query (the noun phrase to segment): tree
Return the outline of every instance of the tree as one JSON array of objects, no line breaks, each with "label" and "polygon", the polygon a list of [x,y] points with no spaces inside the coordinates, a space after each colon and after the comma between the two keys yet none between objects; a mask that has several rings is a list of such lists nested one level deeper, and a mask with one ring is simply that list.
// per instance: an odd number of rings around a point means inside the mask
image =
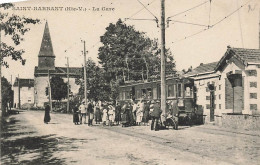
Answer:
[{"label": "tree", "polygon": [[[153,75],[156,71],[160,72],[160,50],[158,46],[157,40],[152,40],[145,35],[145,33],[135,30],[133,26],[129,26],[125,24],[119,19],[116,24],[110,23],[106,30],[105,34],[101,38],[101,42],[104,44],[99,49],[98,57],[103,67],[107,74],[111,76],[107,81],[110,82],[111,80],[118,81],[135,80],[148,79],[149,75]],[[169,49],[166,52],[167,61],[166,66],[168,72],[174,72],[175,63],[174,62]]]},{"label": "tree", "polygon": [[[108,83],[106,83],[105,78],[106,76],[104,70],[96,65],[94,61],[90,58],[89,58],[86,63],[87,84],[88,94],[87,93],[88,99],[92,99],[96,101],[99,100],[103,101],[105,100],[109,100],[111,90]],[[80,86],[79,90],[79,94],[83,99],[84,95],[84,81],[85,80],[77,78],[79,79],[76,81]]]},{"label": "tree", "polygon": [[[50,79],[51,91],[52,98],[53,100],[57,100],[59,101],[66,98],[67,96],[67,83],[65,83],[63,79],[59,76],[54,76]],[[46,95],[49,94],[49,93],[50,92],[46,91]],[[48,89],[47,87],[46,90],[48,90]]]},{"label": "tree", "polygon": [[[24,50],[16,50],[14,46],[8,44],[2,41],[2,31],[4,32],[4,36],[9,36],[13,42],[15,46],[19,45],[22,40],[23,40],[22,36],[31,29],[27,26],[30,24],[35,24],[41,22],[37,19],[27,18],[23,16],[22,17],[14,14],[10,15],[7,13],[1,12],[3,10],[10,9],[8,8],[14,7],[14,5],[10,3],[2,3],[4,4],[0,4],[0,73],[0,77],[2,77],[1,72],[1,67],[2,65],[6,67],[8,67],[9,66],[5,58],[9,57],[13,60],[18,61],[16,60],[20,60],[23,65],[25,64],[25,59],[22,58],[22,54],[24,53]],[[0,95],[0,104],[1,109],[3,109],[2,104],[2,100],[4,96]],[[2,86],[1,81],[0,82],[0,86]],[[0,91],[1,95],[3,91]]]},{"label": "tree", "polygon": [[1,78],[2,90],[1,88],[2,94],[2,98],[3,96],[2,100],[3,110],[2,108],[3,112],[2,111],[3,115],[6,115],[7,114],[7,110],[6,112],[8,105],[9,102],[9,106],[12,104],[13,100],[13,90],[10,88],[12,87],[10,83],[9,83],[5,77],[3,77]]},{"label": "tree", "polygon": [[[159,45],[157,40],[153,40],[149,38],[142,32],[137,31],[133,26],[129,26],[124,23],[119,19],[115,24],[110,23],[108,27],[106,27],[106,31],[104,35],[100,39],[103,45],[99,49],[98,57],[100,61],[99,62],[102,66],[105,72],[104,77],[106,82],[110,87],[110,99],[116,99],[118,96],[118,86],[128,81],[135,80],[148,80],[156,75],[157,80],[160,76],[160,55],[161,49],[157,46]],[[171,74],[175,74],[175,64],[171,53],[169,49],[166,49],[166,73]]]}]

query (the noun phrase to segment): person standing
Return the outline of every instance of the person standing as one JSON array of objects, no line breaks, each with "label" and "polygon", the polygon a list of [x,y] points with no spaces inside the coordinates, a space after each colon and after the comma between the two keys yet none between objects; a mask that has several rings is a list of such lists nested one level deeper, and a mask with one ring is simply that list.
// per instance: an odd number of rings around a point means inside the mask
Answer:
[{"label": "person standing", "polygon": [[121,121],[121,107],[119,103],[116,104],[115,113],[115,121],[117,125],[119,125]]},{"label": "person standing", "polygon": [[133,100],[130,108],[131,112],[130,110],[131,114],[130,118],[131,116],[130,120],[131,118],[131,125],[135,125],[136,123],[136,114],[138,107],[138,106],[135,100]]},{"label": "person standing", "polygon": [[105,126],[107,122],[108,118],[108,112],[107,107],[105,102],[103,106],[102,104],[103,112],[102,110],[103,114],[102,119],[103,126]]},{"label": "person standing", "polygon": [[148,125],[149,119],[150,105],[150,101],[146,101],[148,102],[144,105],[144,113],[143,120],[145,125]]},{"label": "person standing", "polygon": [[[80,112],[80,122],[82,125],[82,123],[86,124],[86,112],[85,103],[83,100],[82,103],[79,108]],[[84,119],[84,123],[83,121]]]},{"label": "person standing", "polygon": [[158,127],[158,122],[160,118],[160,116],[162,112],[159,104],[160,102],[158,99],[157,101],[154,105],[153,110],[151,113],[152,122],[151,126],[151,130],[159,131],[157,130],[159,130]]},{"label": "person standing", "polygon": [[109,126],[112,126],[114,124],[115,114],[115,107],[114,109],[113,105],[109,105],[108,108],[108,112],[109,122]]},{"label": "person standing", "polygon": [[141,124],[143,117],[144,105],[144,101],[142,100],[140,100],[137,107],[136,114],[136,125],[141,125]]},{"label": "person standing", "polygon": [[122,127],[128,126],[130,123],[130,113],[132,116],[132,113],[130,111],[130,103],[126,103],[128,102],[124,103],[124,105],[123,105],[121,113],[122,115],[121,119]]},{"label": "person standing", "polygon": [[50,114],[50,106],[48,104],[45,106],[45,110],[44,121],[45,124],[49,124],[47,123],[50,122],[51,119]]},{"label": "person standing", "polygon": [[93,103],[90,101],[88,104],[87,110],[88,114],[88,126],[92,126],[94,124],[92,124],[94,116],[94,110]]},{"label": "person standing", "polygon": [[97,101],[95,108],[95,113],[94,111],[95,115],[95,120],[96,124],[100,124],[101,118],[101,108],[99,103]]},{"label": "person standing", "polygon": [[78,112],[78,108],[76,105],[73,110],[73,123],[76,125],[80,124],[79,123],[79,113],[78,115],[79,110]]}]

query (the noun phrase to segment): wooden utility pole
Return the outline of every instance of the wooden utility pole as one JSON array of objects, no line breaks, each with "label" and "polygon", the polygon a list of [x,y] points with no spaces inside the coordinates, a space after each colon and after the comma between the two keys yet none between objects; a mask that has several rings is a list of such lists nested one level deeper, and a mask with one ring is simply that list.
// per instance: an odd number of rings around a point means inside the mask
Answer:
[{"label": "wooden utility pole", "polygon": [[48,78],[49,92],[49,98],[50,110],[52,113],[52,96],[51,89],[50,76],[50,71],[48,68]]},{"label": "wooden utility pole", "polygon": [[165,68],[165,62],[166,64],[165,55],[165,0],[161,0],[161,104],[162,114],[165,114],[166,112],[166,85]]},{"label": "wooden utility pole", "polygon": [[0,29],[0,59],[1,57],[0,62],[0,109],[2,112],[2,114],[0,114],[1,115],[4,115],[4,112],[2,102],[2,84],[1,82],[2,78],[1,80],[2,76],[1,72],[2,70],[1,69],[2,65],[3,55],[2,54],[1,39],[1,26]]},{"label": "wooden utility pole", "polygon": [[18,75],[18,80],[17,78],[18,84],[18,109],[22,108],[21,107],[20,93],[20,82],[19,73]]},{"label": "wooden utility pole", "polygon": [[67,114],[69,111],[69,105],[70,107],[69,102],[69,95],[70,91],[69,78],[69,59],[67,56]]},{"label": "wooden utility pole", "polygon": [[84,90],[85,102],[85,106],[87,103],[87,82],[86,67],[86,54],[85,41],[83,41],[84,45],[84,53],[83,51],[84,57]]}]

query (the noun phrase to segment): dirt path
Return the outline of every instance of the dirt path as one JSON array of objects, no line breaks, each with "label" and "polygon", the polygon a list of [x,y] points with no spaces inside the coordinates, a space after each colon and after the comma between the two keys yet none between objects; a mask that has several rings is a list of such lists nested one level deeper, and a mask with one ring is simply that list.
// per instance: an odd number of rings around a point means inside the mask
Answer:
[{"label": "dirt path", "polygon": [[95,126],[89,127],[86,125],[74,125],[72,122],[72,116],[65,114],[51,114],[52,119],[50,124],[43,124],[43,112],[28,111],[17,115],[11,116],[7,125],[1,132],[1,158],[2,164],[40,164],[76,164],[171,164],[257,164],[259,161],[259,149],[260,145],[259,136],[254,136],[243,134],[237,134],[218,129],[214,130],[206,127],[180,127],[184,129],[176,131],[174,130],[152,131],[146,126],[121,128],[120,126],[110,127]]}]

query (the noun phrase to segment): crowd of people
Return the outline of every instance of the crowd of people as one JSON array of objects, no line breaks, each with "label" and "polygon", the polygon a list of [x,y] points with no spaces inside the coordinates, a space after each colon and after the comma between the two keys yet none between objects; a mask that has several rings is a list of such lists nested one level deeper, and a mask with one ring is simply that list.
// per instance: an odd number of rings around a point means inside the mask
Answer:
[{"label": "crowd of people", "polygon": [[[146,100],[148,101],[143,100],[135,101],[137,100],[132,100],[128,102],[121,103],[111,102],[97,102],[88,100],[86,104],[83,100],[80,105],[74,107],[73,112],[73,123],[76,125],[87,124],[91,127],[93,123],[97,124],[101,124],[104,126],[122,125],[122,127],[131,126],[141,126],[139,125],[151,126],[151,130],[159,130],[159,122],[161,117],[162,111],[160,107],[160,100]],[[176,113],[177,108],[171,104],[167,104],[168,113],[171,114]],[[48,123],[50,119],[49,115],[44,115],[48,117],[43,121]],[[47,108],[47,113],[49,113],[49,108]]]}]

